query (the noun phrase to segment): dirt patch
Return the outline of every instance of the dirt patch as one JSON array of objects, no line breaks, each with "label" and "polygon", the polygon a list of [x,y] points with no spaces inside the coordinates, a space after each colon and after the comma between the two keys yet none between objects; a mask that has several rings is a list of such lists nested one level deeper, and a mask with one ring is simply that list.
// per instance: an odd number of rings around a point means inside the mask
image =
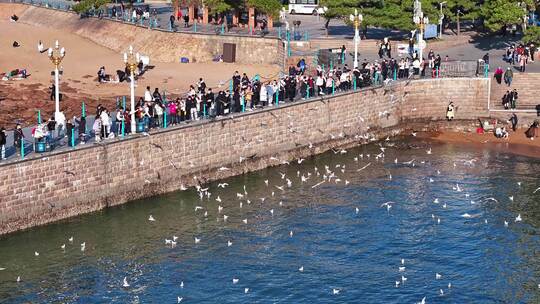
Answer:
[{"label": "dirt patch", "polygon": [[511,131],[508,139],[503,139],[497,138],[491,133],[482,134],[446,131],[440,132],[425,132],[420,134],[421,137],[428,138],[447,143],[460,143],[485,147],[503,152],[531,157],[540,158],[540,137],[531,140],[525,136],[525,129],[517,129],[515,133]]}]

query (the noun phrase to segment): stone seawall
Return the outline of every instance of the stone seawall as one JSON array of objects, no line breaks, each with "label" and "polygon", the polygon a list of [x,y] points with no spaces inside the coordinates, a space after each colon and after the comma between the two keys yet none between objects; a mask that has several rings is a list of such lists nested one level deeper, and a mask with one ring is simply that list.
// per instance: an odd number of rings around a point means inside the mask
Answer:
[{"label": "stone seawall", "polygon": [[215,35],[192,33],[176,33],[159,30],[151,30],[145,27],[108,20],[92,18],[81,19],[78,15],[74,13],[31,6],[25,6],[21,4],[0,4],[0,10],[5,6],[27,7],[20,15],[20,22],[38,27],[42,27],[71,32],[95,43],[121,53],[125,52],[128,46],[131,45],[142,54],[150,56],[151,60],[162,62],[179,62],[181,57],[187,57],[192,62],[211,62],[214,57],[223,53],[223,43],[236,43],[236,62],[244,64],[275,64],[281,67],[284,59],[283,42],[276,38],[269,38],[223,35]]},{"label": "stone seawall", "polygon": [[[71,151],[54,153],[12,164],[0,165],[3,178],[0,183],[0,235],[11,232],[90,212],[136,199],[175,190],[182,187],[227,177],[280,164],[271,157],[287,160],[321,153],[333,147],[357,145],[372,139],[398,133],[409,123],[421,123],[425,126],[444,119],[446,106],[450,99],[459,107],[455,118],[467,120],[489,115],[487,104],[489,93],[489,81],[485,79],[438,79],[395,83],[388,86],[284,105],[259,111],[231,116],[213,121],[194,123],[153,133],[148,136],[140,135]],[[231,170],[217,170],[223,166]]]}]

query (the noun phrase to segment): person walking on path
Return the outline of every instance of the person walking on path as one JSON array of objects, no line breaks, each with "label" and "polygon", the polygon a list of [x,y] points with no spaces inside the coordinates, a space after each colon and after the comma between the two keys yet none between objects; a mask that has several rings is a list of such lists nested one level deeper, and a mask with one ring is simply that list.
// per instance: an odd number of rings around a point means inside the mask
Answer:
[{"label": "person walking on path", "polygon": [[7,136],[5,132],[5,128],[1,126],[0,131],[0,160],[4,160],[6,159],[5,154],[5,146],[7,142]]},{"label": "person walking on path", "polygon": [[498,67],[495,72],[494,75],[494,77],[499,85],[500,83],[501,85],[503,74],[504,73],[502,68],[500,67]]},{"label": "person walking on path", "polygon": [[518,93],[516,89],[514,89],[510,94],[510,105],[511,109],[515,109],[516,107],[517,102],[518,98]]},{"label": "person walking on path", "polygon": [[16,128],[14,131],[14,145],[16,149],[21,155],[22,157],[22,152],[21,145],[22,145],[24,140],[24,136],[23,131],[20,124],[17,124]]},{"label": "person walking on path", "polygon": [[510,87],[513,79],[513,72],[511,68],[509,67],[508,67],[504,74],[504,78],[505,84],[509,85]]}]

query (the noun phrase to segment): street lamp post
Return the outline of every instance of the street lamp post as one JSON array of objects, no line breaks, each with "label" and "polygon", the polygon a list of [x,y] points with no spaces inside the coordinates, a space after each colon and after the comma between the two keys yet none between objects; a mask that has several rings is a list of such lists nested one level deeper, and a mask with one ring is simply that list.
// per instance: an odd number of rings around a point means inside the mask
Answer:
[{"label": "street lamp post", "polygon": [[354,68],[358,68],[358,46],[360,41],[359,28],[360,25],[363,20],[363,16],[362,15],[358,13],[357,9],[355,9],[354,16],[352,13],[350,16],[350,21],[353,22],[355,29],[355,34],[354,38],[355,42],[354,65]]},{"label": "street lamp post", "polygon": [[130,83],[131,103],[131,124],[130,122],[131,128],[131,133],[134,134],[136,133],[135,110],[135,72],[140,59],[139,53],[133,54],[133,47],[130,45],[128,53],[124,53],[124,62],[126,66],[130,73],[130,79],[131,77]]},{"label": "street lamp post", "polygon": [[59,84],[59,66],[65,56],[65,50],[63,46],[60,50],[58,39],[55,43],[55,48],[48,48],[48,56],[51,61],[55,67],[55,120],[60,112],[60,108],[59,101],[60,103]]},{"label": "street lamp post", "polygon": [[444,15],[443,12],[443,4],[444,6],[447,2],[448,1],[444,1],[439,3],[440,11],[439,23],[440,29],[439,34],[439,38],[442,38],[443,26]]},{"label": "street lamp post", "polygon": [[418,27],[420,31],[419,34],[418,40],[419,54],[419,59],[421,63],[423,60],[423,50],[425,46],[425,42],[423,38],[424,29],[425,25],[429,23],[429,21],[428,17],[425,17],[422,11],[421,7],[421,3],[417,0],[416,0],[414,4],[414,12],[413,21]]}]

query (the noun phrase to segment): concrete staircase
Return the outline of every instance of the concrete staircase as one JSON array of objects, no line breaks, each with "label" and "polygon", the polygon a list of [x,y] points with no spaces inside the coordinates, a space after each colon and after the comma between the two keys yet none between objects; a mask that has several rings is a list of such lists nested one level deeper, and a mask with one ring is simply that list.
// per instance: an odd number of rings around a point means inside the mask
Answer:
[{"label": "concrete staircase", "polygon": [[504,84],[504,80],[499,86],[491,73],[492,78],[491,85],[491,110],[504,110],[502,103],[502,98],[507,90],[511,90],[516,89],[518,93],[517,111],[534,111],[536,114],[536,105],[540,104],[540,73],[521,73],[514,70],[514,76],[512,84],[510,87]]}]

